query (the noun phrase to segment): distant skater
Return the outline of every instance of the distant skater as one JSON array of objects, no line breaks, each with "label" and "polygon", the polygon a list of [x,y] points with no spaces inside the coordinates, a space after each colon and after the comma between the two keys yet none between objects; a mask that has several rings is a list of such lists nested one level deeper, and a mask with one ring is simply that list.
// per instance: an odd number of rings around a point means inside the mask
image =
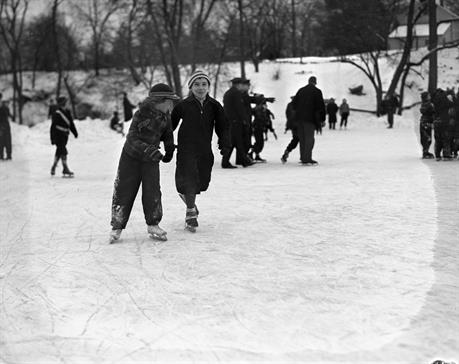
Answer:
[{"label": "distant skater", "polygon": [[74,173],[69,169],[67,161],[68,152],[66,146],[67,145],[70,132],[74,135],[75,138],[78,138],[78,133],[76,128],[70,111],[66,106],[67,98],[61,95],[57,100],[57,104],[51,117],[51,125],[50,132],[51,144],[56,146],[54,161],[50,172],[52,176],[54,176],[58,162],[62,160],[63,170],[62,172],[64,177],[73,177]]},{"label": "distant skater", "polygon": [[337,104],[335,102],[334,98],[330,98],[329,102],[327,104],[326,109],[328,117],[329,127],[329,129],[336,129],[337,116],[338,108]]},{"label": "distant skater", "polygon": [[348,118],[350,114],[350,109],[349,104],[348,104],[346,99],[344,98],[339,108],[339,113],[341,118],[340,125],[340,130],[343,126],[345,129],[347,128]]},{"label": "distant skater", "polygon": [[[13,116],[10,111],[8,105],[8,101],[2,101],[2,95],[0,92],[0,160],[12,160],[12,144],[11,131],[9,119],[10,118],[14,120]],[[6,155],[3,153],[6,152]]]},{"label": "distant skater", "polygon": [[429,92],[421,92],[421,99],[422,101],[420,110],[421,114],[420,125],[420,141],[422,148],[422,159],[430,159],[435,158],[433,154],[428,151],[432,142],[432,131],[435,112],[434,106],[431,101]]},{"label": "distant skater", "polygon": [[[292,100],[287,104],[286,111],[286,124],[285,131],[291,130],[292,138],[290,142],[287,146],[281,158],[282,163],[286,163],[289,155],[291,151],[292,151],[297,147],[299,143],[299,139],[297,129],[297,122],[295,118],[295,115],[292,104]],[[294,96],[290,97],[293,101]]]}]

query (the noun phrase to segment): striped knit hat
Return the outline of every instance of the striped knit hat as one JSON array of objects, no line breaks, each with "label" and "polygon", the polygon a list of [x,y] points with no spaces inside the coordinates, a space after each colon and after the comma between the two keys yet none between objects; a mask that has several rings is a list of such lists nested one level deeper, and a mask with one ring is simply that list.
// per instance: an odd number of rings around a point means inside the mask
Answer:
[{"label": "striped knit hat", "polygon": [[196,79],[201,78],[205,78],[209,85],[211,84],[209,76],[201,70],[196,70],[190,77],[189,81],[188,82],[188,86],[191,90],[191,88]]}]

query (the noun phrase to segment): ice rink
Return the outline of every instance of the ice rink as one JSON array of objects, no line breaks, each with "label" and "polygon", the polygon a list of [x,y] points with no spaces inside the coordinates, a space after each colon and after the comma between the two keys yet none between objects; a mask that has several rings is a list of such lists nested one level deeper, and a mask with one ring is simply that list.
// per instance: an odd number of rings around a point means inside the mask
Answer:
[{"label": "ice rink", "polygon": [[[0,361],[7,363],[235,363],[430,363],[436,359],[459,361],[459,263],[459,196],[459,162],[422,161],[415,131],[409,120],[392,130],[386,130],[381,119],[353,113],[348,130],[325,131],[317,137],[314,156],[321,164],[317,167],[300,167],[296,150],[284,166],[279,159],[291,136],[278,129],[279,141],[269,137],[263,156],[269,163],[233,170],[221,170],[217,154],[210,189],[197,199],[200,227],[195,235],[183,229],[185,209],[173,186],[175,161],[161,167],[164,216],[161,226],[168,231],[168,241],[162,244],[148,239],[139,194],[129,224],[118,244],[108,245],[111,196],[122,139],[104,127],[84,121],[77,124],[81,137],[69,142],[69,164],[77,176],[73,179],[48,176],[53,154],[47,135],[48,125],[13,129],[16,142],[13,162],[0,164]],[[406,112],[406,119],[418,117]]]}]

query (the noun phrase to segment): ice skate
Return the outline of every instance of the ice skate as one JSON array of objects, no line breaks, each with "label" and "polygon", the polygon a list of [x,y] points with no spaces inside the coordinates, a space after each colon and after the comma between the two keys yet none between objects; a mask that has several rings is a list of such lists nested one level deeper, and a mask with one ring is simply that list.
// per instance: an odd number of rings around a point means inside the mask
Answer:
[{"label": "ice skate", "polygon": [[163,241],[167,241],[167,232],[161,228],[157,225],[148,225],[147,230],[150,238],[156,240]]},{"label": "ice skate", "polygon": [[110,233],[109,240],[109,244],[112,244],[119,240],[122,230],[123,229],[113,229]]},{"label": "ice skate", "polygon": [[286,163],[289,155],[289,152],[286,150],[282,156],[281,158],[281,162],[284,164]]},{"label": "ice skate", "polygon": [[[186,199],[184,194],[179,193],[179,196],[186,205]],[[196,214],[199,215],[199,211],[196,204],[195,203],[194,207],[196,210]],[[237,168],[236,166],[235,168]]]},{"label": "ice skate", "polygon": [[50,172],[51,176],[54,176],[56,171],[56,167],[54,164],[51,168]]},{"label": "ice skate", "polygon": [[254,160],[255,162],[262,163],[266,163],[266,159],[261,158],[259,154],[256,154],[256,156]]},{"label": "ice skate", "polygon": [[308,166],[317,166],[318,164],[318,162],[314,160],[311,159],[311,160],[303,162],[302,160],[300,163],[301,165]]},{"label": "ice skate", "polygon": [[196,207],[191,209],[187,208],[186,212],[185,223],[185,229],[191,232],[196,232],[196,228],[198,227],[198,223],[197,219],[198,215]]},{"label": "ice skate", "polygon": [[62,177],[67,178],[73,178],[74,176],[74,174],[71,170],[70,171],[68,167],[64,167],[62,173]]},{"label": "ice skate", "polygon": [[435,156],[431,153],[427,152],[424,152],[422,158],[425,159],[433,159],[434,157]]}]

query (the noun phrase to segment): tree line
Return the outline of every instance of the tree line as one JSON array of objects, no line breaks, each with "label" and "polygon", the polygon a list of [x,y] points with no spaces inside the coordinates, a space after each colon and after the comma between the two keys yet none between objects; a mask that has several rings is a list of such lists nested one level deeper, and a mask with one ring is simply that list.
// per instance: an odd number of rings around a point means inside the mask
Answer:
[{"label": "tree line", "polygon": [[188,64],[191,72],[200,64],[215,64],[217,75],[223,62],[236,61],[240,63],[241,76],[245,76],[246,63],[251,63],[257,72],[261,60],[285,57],[324,56],[335,56],[366,52],[381,52],[386,49],[388,34],[397,24],[397,15],[409,8],[409,1],[405,0],[175,0],[54,0],[40,1],[44,8],[38,15],[30,16],[34,0],[0,0],[0,73],[11,73],[13,78],[14,102],[21,122],[22,98],[22,75],[24,71],[32,71],[33,82],[37,71],[57,72],[56,97],[65,89],[72,98],[72,85],[69,71],[79,69],[90,71],[97,77],[103,68],[128,69],[135,83],[150,86],[155,69],[161,68],[170,84],[180,95],[183,81],[180,76],[180,66]]}]

